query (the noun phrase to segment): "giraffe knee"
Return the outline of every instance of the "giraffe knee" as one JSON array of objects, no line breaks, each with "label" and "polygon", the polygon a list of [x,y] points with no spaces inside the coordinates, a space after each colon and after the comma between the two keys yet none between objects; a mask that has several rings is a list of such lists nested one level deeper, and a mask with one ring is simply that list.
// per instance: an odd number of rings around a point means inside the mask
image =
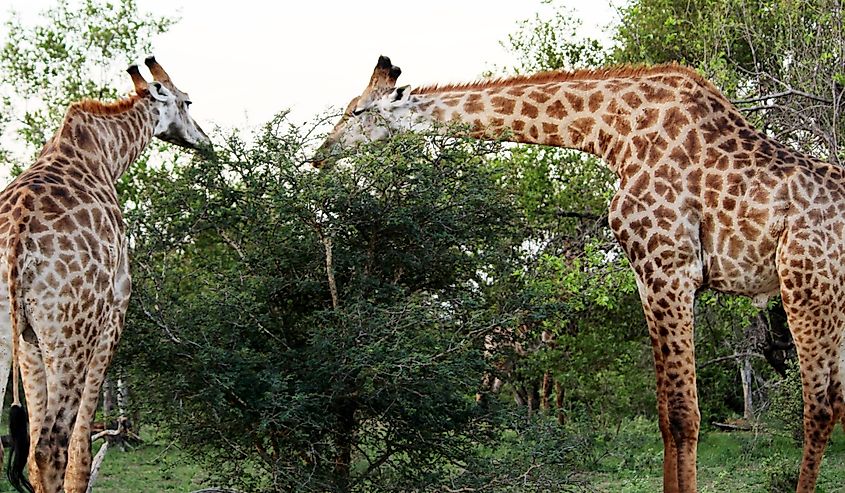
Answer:
[{"label": "giraffe knee", "polygon": [[677,442],[690,438],[697,437],[700,424],[700,415],[696,407],[690,407],[688,403],[684,402],[674,406],[670,405],[668,416],[669,426],[672,435]]},{"label": "giraffe knee", "polygon": [[670,414],[669,420],[670,428],[672,435],[677,442],[679,442],[692,437],[697,437],[699,429],[699,420],[687,414],[680,414],[674,415]]},{"label": "giraffe knee", "polygon": [[819,440],[826,441],[838,417],[835,413],[837,407],[827,401],[812,401],[805,404],[804,419],[805,436],[814,442]]},{"label": "giraffe knee", "polygon": [[39,471],[44,471],[52,469],[53,465],[53,453],[54,447],[51,446],[47,440],[39,440],[33,450],[33,456]]}]

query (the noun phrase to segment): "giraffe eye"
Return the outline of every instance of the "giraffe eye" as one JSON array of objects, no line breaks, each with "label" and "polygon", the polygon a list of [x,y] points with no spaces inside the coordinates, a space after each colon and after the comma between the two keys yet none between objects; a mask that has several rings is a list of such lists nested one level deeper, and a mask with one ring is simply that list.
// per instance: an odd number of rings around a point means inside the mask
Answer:
[{"label": "giraffe eye", "polygon": [[367,110],[365,109],[354,109],[356,110],[352,110],[351,115],[354,116],[358,116],[365,112]]}]

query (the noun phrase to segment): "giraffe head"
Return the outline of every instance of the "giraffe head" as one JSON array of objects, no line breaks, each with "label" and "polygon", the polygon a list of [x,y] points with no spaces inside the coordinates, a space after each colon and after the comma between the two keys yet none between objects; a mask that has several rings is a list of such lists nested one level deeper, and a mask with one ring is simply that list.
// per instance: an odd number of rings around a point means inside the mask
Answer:
[{"label": "giraffe head", "polygon": [[393,65],[388,57],[380,56],[369,83],[361,95],[353,98],[346,108],[340,120],[317,151],[311,161],[314,166],[319,168],[335,160],[343,147],[348,147],[359,143],[380,140],[389,136],[390,132],[400,126],[404,116],[409,116],[408,102],[411,96],[409,86],[396,87],[396,82],[401,72],[400,68]]},{"label": "giraffe head", "polygon": [[127,71],[132,77],[136,92],[140,95],[149,97],[153,108],[158,114],[154,135],[162,140],[184,147],[194,149],[211,147],[211,141],[199,126],[189,114],[190,99],[186,93],[178,89],[171,80],[169,76],[151,55],[144,61],[153,76],[153,81],[149,83],[143,78],[136,65],[130,66]]}]

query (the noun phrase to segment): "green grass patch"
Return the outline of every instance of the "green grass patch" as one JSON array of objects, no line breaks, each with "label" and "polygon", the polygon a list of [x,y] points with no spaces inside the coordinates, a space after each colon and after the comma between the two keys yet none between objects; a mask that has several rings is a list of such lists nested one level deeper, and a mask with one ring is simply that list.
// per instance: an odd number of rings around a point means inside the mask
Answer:
[{"label": "green grass patch", "polygon": [[[791,481],[797,478],[802,450],[791,438],[764,432],[732,432],[708,431],[701,434],[698,450],[698,492],[703,493],[778,493],[795,491]],[[636,421],[625,425],[615,437],[606,441],[599,452],[597,461],[585,474],[587,480],[598,492],[637,493],[660,491],[662,487],[662,443],[656,423],[645,421]],[[841,428],[837,427],[825,455],[817,488],[818,493],[845,493],[845,436]]]}]

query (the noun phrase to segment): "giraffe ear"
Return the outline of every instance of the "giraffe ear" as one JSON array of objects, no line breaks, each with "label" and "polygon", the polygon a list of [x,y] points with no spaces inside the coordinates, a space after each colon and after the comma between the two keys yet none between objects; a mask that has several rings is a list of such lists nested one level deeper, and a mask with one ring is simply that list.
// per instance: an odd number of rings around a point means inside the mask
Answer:
[{"label": "giraffe ear", "polygon": [[161,83],[156,81],[151,83],[150,82],[148,89],[151,96],[155,100],[164,102],[168,100],[170,93]]},{"label": "giraffe ear", "polygon": [[405,85],[394,89],[389,95],[389,99],[391,106],[395,107],[400,106],[406,103],[410,97],[410,93],[411,93],[409,85]]}]

